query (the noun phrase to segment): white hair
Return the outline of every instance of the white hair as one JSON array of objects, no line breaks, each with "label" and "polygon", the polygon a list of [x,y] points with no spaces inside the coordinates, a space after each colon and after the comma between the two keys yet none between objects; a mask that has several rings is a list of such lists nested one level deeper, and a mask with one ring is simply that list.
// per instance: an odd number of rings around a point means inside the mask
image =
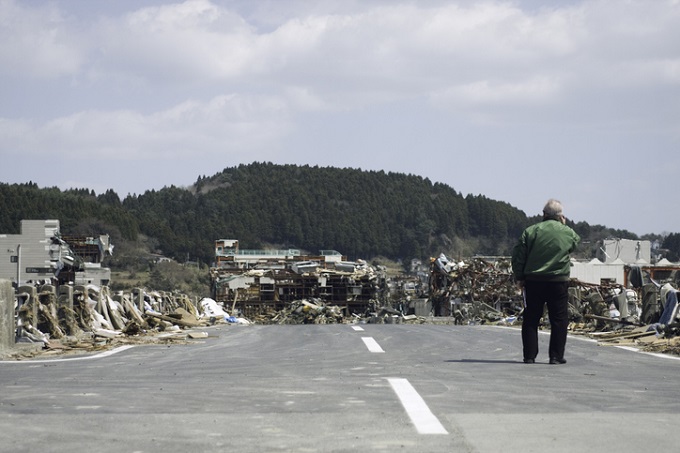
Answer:
[{"label": "white hair", "polygon": [[562,206],[561,202],[555,199],[549,199],[545,205],[543,209],[543,214],[545,218],[551,218],[555,219],[562,215]]}]

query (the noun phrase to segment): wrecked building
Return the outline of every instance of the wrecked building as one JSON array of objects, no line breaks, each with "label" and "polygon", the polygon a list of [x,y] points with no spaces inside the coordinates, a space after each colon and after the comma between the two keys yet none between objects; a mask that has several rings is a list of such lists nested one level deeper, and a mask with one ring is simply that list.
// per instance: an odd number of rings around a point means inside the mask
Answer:
[{"label": "wrecked building", "polygon": [[451,260],[442,253],[439,257],[431,259],[429,288],[429,300],[431,304],[431,311],[434,316],[454,317],[460,323],[484,320],[488,321],[499,320],[505,317],[518,315],[522,309],[522,298],[515,287],[509,257],[474,257],[468,260]]},{"label": "wrecked building", "polygon": [[43,351],[59,353],[71,350],[92,350],[126,342],[140,342],[144,343],[182,341],[192,334],[183,334],[178,330],[221,322],[243,323],[248,321],[229,317],[208,309],[206,300],[198,304],[184,294],[159,291],[150,291],[140,288],[127,292],[112,294],[109,286],[110,270],[101,266],[101,261],[113,251],[108,236],[86,237],[61,235],[58,220],[23,220],[21,224],[21,235],[0,235],[0,244],[2,248],[0,272],[0,309],[13,315],[0,317],[0,348],[3,356],[28,357]]},{"label": "wrecked building", "polygon": [[[185,295],[136,289],[130,294],[110,294],[107,275],[93,272],[112,248],[106,235],[95,238],[68,237],[60,234],[58,221],[22,221],[22,235],[0,235],[2,250],[6,258],[0,267],[0,278],[11,280],[16,290],[17,339],[42,345],[47,349],[96,347],[104,341],[109,343],[133,336],[223,322],[246,324],[251,322],[284,324],[358,322],[376,323],[439,322],[462,324],[492,323],[510,325],[522,323],[523,300],[515,284],[508,257],[477,257],[453,260],[443,254],[430,260],[429,269],[418,261],[411,261],[410,274],[387,278],[385,268],[369,266],[364,260],[350,261],[336,250],[322,250],[315,256],[296,249],[241,250],[238,240],[222,239],[215,241],[215,262],[211,268],[212,297],[195,304]],[[608,261],[573,262],[569,293],[570,327],[572,332],[605,336],[610,341],[646,341],[658,351],[680,334],[678,295],[680,265],[661,260],[653,264],[646,262],[645,243],[621,243],[618,257]],[[624,262],[621,256],[634,258],[636,262]],[[633,247],[632,255],[627,254],[626,247]]]},{"label": "wrecked building", "polygon": [[364,261],[349,262],[341,253],[334,250],[321,250],[318,255],[303,254],[297,249],[278,250],[274,249],[255,250],[249,249],[240,249],[238,240],[230,239],[215,240],[215,264],[211,269],[212,297],[233,311],[238,310],[246,316],[253,316],[268,311],[279,311],[292,301],[317,299],[326,303],[338,305],[345,314],[364,313],[375,299],[384,277]]},{"label": "wrecked building", "polygon": [[111,254],[113,247],[110,243],[108,234],[95,237],[61,236],[59,220],[21,220],[21,234],[0,234],[0,277],[12,281],[15,287],[28,283],[45,282],[59,285],[66,283],[108,285],[110,278],[110,269],[100,266],[104,257]]},{"label": "wrecked building", "polygon": [[618,239],[605,239],[597,250],[597,257],[589,261],[580,261],[572,259],[571,277],[580,281],[593,284],[608,283],[615,283],[628,287],[631,273],[639,268],[642,276],[649,280],[664,283],[669,281],[680,284],[680,265],[672,263],[655,255],[652,251],[650,241]]},{"label": "wrecked building", "polygon": [[647,240],[634,240],[615,238],[609,238],[602,241],[601,245],[598,249],[596,255],[597,259],[604,263],[610,263],[619,260],[629,264],[634,263],[644,263],[648,264],[652,262],[651,246],[651,242]]}]

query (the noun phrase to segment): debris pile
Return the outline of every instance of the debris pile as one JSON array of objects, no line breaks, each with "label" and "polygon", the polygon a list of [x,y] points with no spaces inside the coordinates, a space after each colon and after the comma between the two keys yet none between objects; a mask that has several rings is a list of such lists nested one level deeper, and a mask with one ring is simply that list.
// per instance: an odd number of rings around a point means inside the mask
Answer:
[{"label": "debris pile", "polygon": [[[640,277],[633,280],[630,288],[607,280],[598,285],[571,279],[569,293],[570,330],[575,333],[587,335],[597,339],[603,344],[617,344],[634,345],[644,350],[680,354],[680,306],[675,281],[660,282]],[[477,257],[467,261],[453,261],[443,255],[431,260],[430,277],[430,300],[434,316],[451,316],[457,324],[491,323],[509,325],[522,322],[523,299],[513,279],[510,260],[506,257],[481,258]],[[549,329],[549,321],[546,315],[543,326]]]},{"label": "debris pile", "polygon": [[486,322],[513,322],[522,310],[522,297],[514,283],[509,260],[503,257],[493,258],[475,257],[467,261],[453,261],[442,254],[437,258],[431,260],[429,289],[433,315],[454,317],[457,324],[466,324]]},{"label": "debris pile", "polygon": [[363,315],[354,313],[349,316],[345,315],[343,308],[337,305],[330,305],[319,299],[304,299],[288,303],[284,309],[277,311],[273,310],[255,316],[252,321],[258,324],[335,324],[363,323],[384,324],[419,323],[426,323],[426,317],[406,314],[399,310],[388,307],[380,307]]},{"label": "debris pile", "polygon": [[[187,295],[134,289],[130,294],[120,293],[112,295],[108,287],[91,285],[61,286],[44,285],[40,287],[20,286],[16,292],[17,343],[33,343],[48,351],[95,349],[122,343],[182,342],[197,336],[183,331],[219,323],[252,324],[427,323],[520,325],[522,319],[523,298],[514,281],[508,257],[483,257],[454,261],[442,254],[430,263],[429,294],[423,294],[408,280],[393,282],[379,279],[365,268],[344,271],[337,269],[297,273],[254,270],[261,274],[257,280],[241,280],[245,287],[239,289],[226,283],[234,281],[222,273],[224,290],[233,290],[232,300],[221,301],[205,298],[195,304]],[[571,279],[569,293],[570,331],[595,338],[603,345],[633,345],[644,350],[680,354],[680,330],[678,292],[673,282],[635,280],[630,288],[607,280],[598,285]],[[238,315],[243,312],[236,307],[250,307],[262,296],[267,284],[267,275],[276,283],[275,303],[259,305],[247,319]],[[343,288],[327,297],[294,297],[299,294],[315,294],[329,288],[333,278],[339,282],[331,288]],[[388,298],[390,285],[399,288],[400,299]],[[357,274],[366,279],[357,285]],[[546,315],[542,326],[550,328]],[[355,293],[347,292],[353,286],[359,288]]]},{"label": "debris pile", "polygon": [[262,324],[334,324],[346,322],[341,308],[336,305],[328,305],[319,299],[304,300],[290,302],[283,310],[270,312],[268,316],[259,316],[255,318],[255,321]]},{"label": "debris pile", "polygon": [[593,285],[574,280],[570,289],[570,310],[572,322],[570,326],[571,331],[586,335],[597,340],[604,345],[617,345],[634,346],[646,351],[668,353],[680,355],[680,327],[678,299],[678,290],[670,283],[661,284],[654,281],[636,288],[626,288],[615,284]]},{"label": "debris pile", "polygon": [[35,351],[95,350],[116,344],[133,342],[148,343],[186,340],[188,335],[181,330],[222,323],[247,324],[247,320],[230,316],[211,299],[203,299],[197,305],[187,295],[156,291],[148,292],[138,289],[129,294],[122,293],[111,295],[108,286],[84,285],[71,286],[62,284],[58,291],[54,285],[44,285],[39,287],[22,285],[16,293],[16,344],[35,344]]},{"label": "debris pile", "polygon": [[226,261],[219,267],[214,267],[210,269],[213,298],[218,302],[253,319],[268,315],[273,311],[283,311],[289,309],[288,305],[301,300],[321,300],[344,308],[345,315],[365,312],[371,300],[375,299],[379,287],[383,284],[384,276],[361,259],[354,262],[340,261],[336,262],[284,259],[267,260],[263,258],[262,262],[243,264]]}]

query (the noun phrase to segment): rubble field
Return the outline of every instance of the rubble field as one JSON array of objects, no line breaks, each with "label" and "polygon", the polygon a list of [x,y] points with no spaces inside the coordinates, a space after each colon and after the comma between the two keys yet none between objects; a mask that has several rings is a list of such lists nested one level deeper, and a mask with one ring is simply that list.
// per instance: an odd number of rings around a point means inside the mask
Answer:
[{"label": "rubble field", "polygon": [[[93,285],[56,288],[50,285],[18,289],[16,294],[17,346],[4,354],[4,359],[23,360],[39,356],[54,356],[103,350],[129,344],[187,344],[210,336],[205,328],[218,325],[286,324],[429,323],[464,325],[488,325],[521,326],[523,306],[522,297],[513,280],[509,260],[476,258],[455,263],[443,256],[432,260],[426,297],[413,293],[376,291],[376,298],[367,301],[364,312],[348,312],[347,307],[317,298],[307,298],[287,302],[283,309],[266,308],[247,318],[225,311],[225,307],[210,298],[194,301],[184,294],[136,290],[128,294],[111,294],[108,287],[98,287]],[[680,324],[678,320],[677,290],[669,283],[652,282],[632,289],[611,283],[596,285],[571,279],[569,292],[570,332],[596,339],[601,346],[618,345],[632,346],[644,351],[680,355]],[[546,316],[541,328],[550,329]]]},{"label": "rubble field", "polygon": [[[659,282],[637,276],[635,287],[628,288],[614,282],[605,282],[598,285],[570,279],[569,295],[570,333],[582,335],[595,339],[602,345],[618,345],[633,346],[645,351],[680,355],[680,328],[677,290],[672,282]],[[492,323],[506,325],[520,325],[523,308],[523,298],[513,279],[510,260],[506,258],[489,260],[481,258],[456,262],[442,255],[431,261],[429,297],[432,302],[434,311],[454,316],[458,323]],[[542,328],[549,329],[547,314],[543,319]]]}]

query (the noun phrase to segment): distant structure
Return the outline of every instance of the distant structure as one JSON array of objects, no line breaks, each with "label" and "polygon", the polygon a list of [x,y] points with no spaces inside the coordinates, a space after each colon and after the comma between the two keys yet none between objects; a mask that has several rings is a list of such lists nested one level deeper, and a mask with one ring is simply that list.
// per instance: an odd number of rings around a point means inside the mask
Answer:
[{"label": "distant structure", "polygon": [[[597,258],[587,262],[572,261],[571,278],[575,278],[583,282],[595,284],[612,283],[623,285],[627,287],[654,282],[658,284],[669,282],[676,283],[680,282],[680,264],[670,262],[664,259],[652,263],[651,242],[646,240],[634,240],[611,238],[603,241],[596,254]],[[636,282],[631,282],[631,276],[633,274],[640,276]]]},{"label": "distant structure", "polygon": [[0,234],[0,279],[10,280],[15,287],[32,283],[62,284],[67,283],[104,286],[110,283],[110,269],[101,266],[102,259],[112,253],[113,247],[110,243],[109,236],[89,237],[61,236],[59,220],[21,220],[21,234]]},{"label": "distant structure", "polygon": [[317,268],[319,264],[336,263],[340,262],[346,259],[341,253],[334,250],[321,250],[319,255],[313,256],[303,256],[300,250],[296,249],[240,249],[238,240],[234,239],[220,239],[215,241],[215,267],[220,268],[247,269],[261,265],[267,265],[276,267],[276,263],[281,264],[289,262],[312,261],[317,262]]},{"label": "distant structure", "polygon": [[605,239],[602,245],[597,252],[597,258],[602,262],[606,264],[621,261],[627,264],[651,264],[651,242],[646,240],[610,239]]},{"label": "distant structure", "polygon": [[296,249],[241,249],[237,239],[217,239],[215,243],[215,262],[211,270],[212,296],[216,301],[240,310],[244,315],[251,316],[271,310],[281,310],[287,302],[304,299],[319,299],[339,306],[345,310],[346,314],[365,312],[370,302],[375,299],[382,277],[364,261],[348,262],[342,254],[334,250],[320,250],[319,255],[307,255]]}]

